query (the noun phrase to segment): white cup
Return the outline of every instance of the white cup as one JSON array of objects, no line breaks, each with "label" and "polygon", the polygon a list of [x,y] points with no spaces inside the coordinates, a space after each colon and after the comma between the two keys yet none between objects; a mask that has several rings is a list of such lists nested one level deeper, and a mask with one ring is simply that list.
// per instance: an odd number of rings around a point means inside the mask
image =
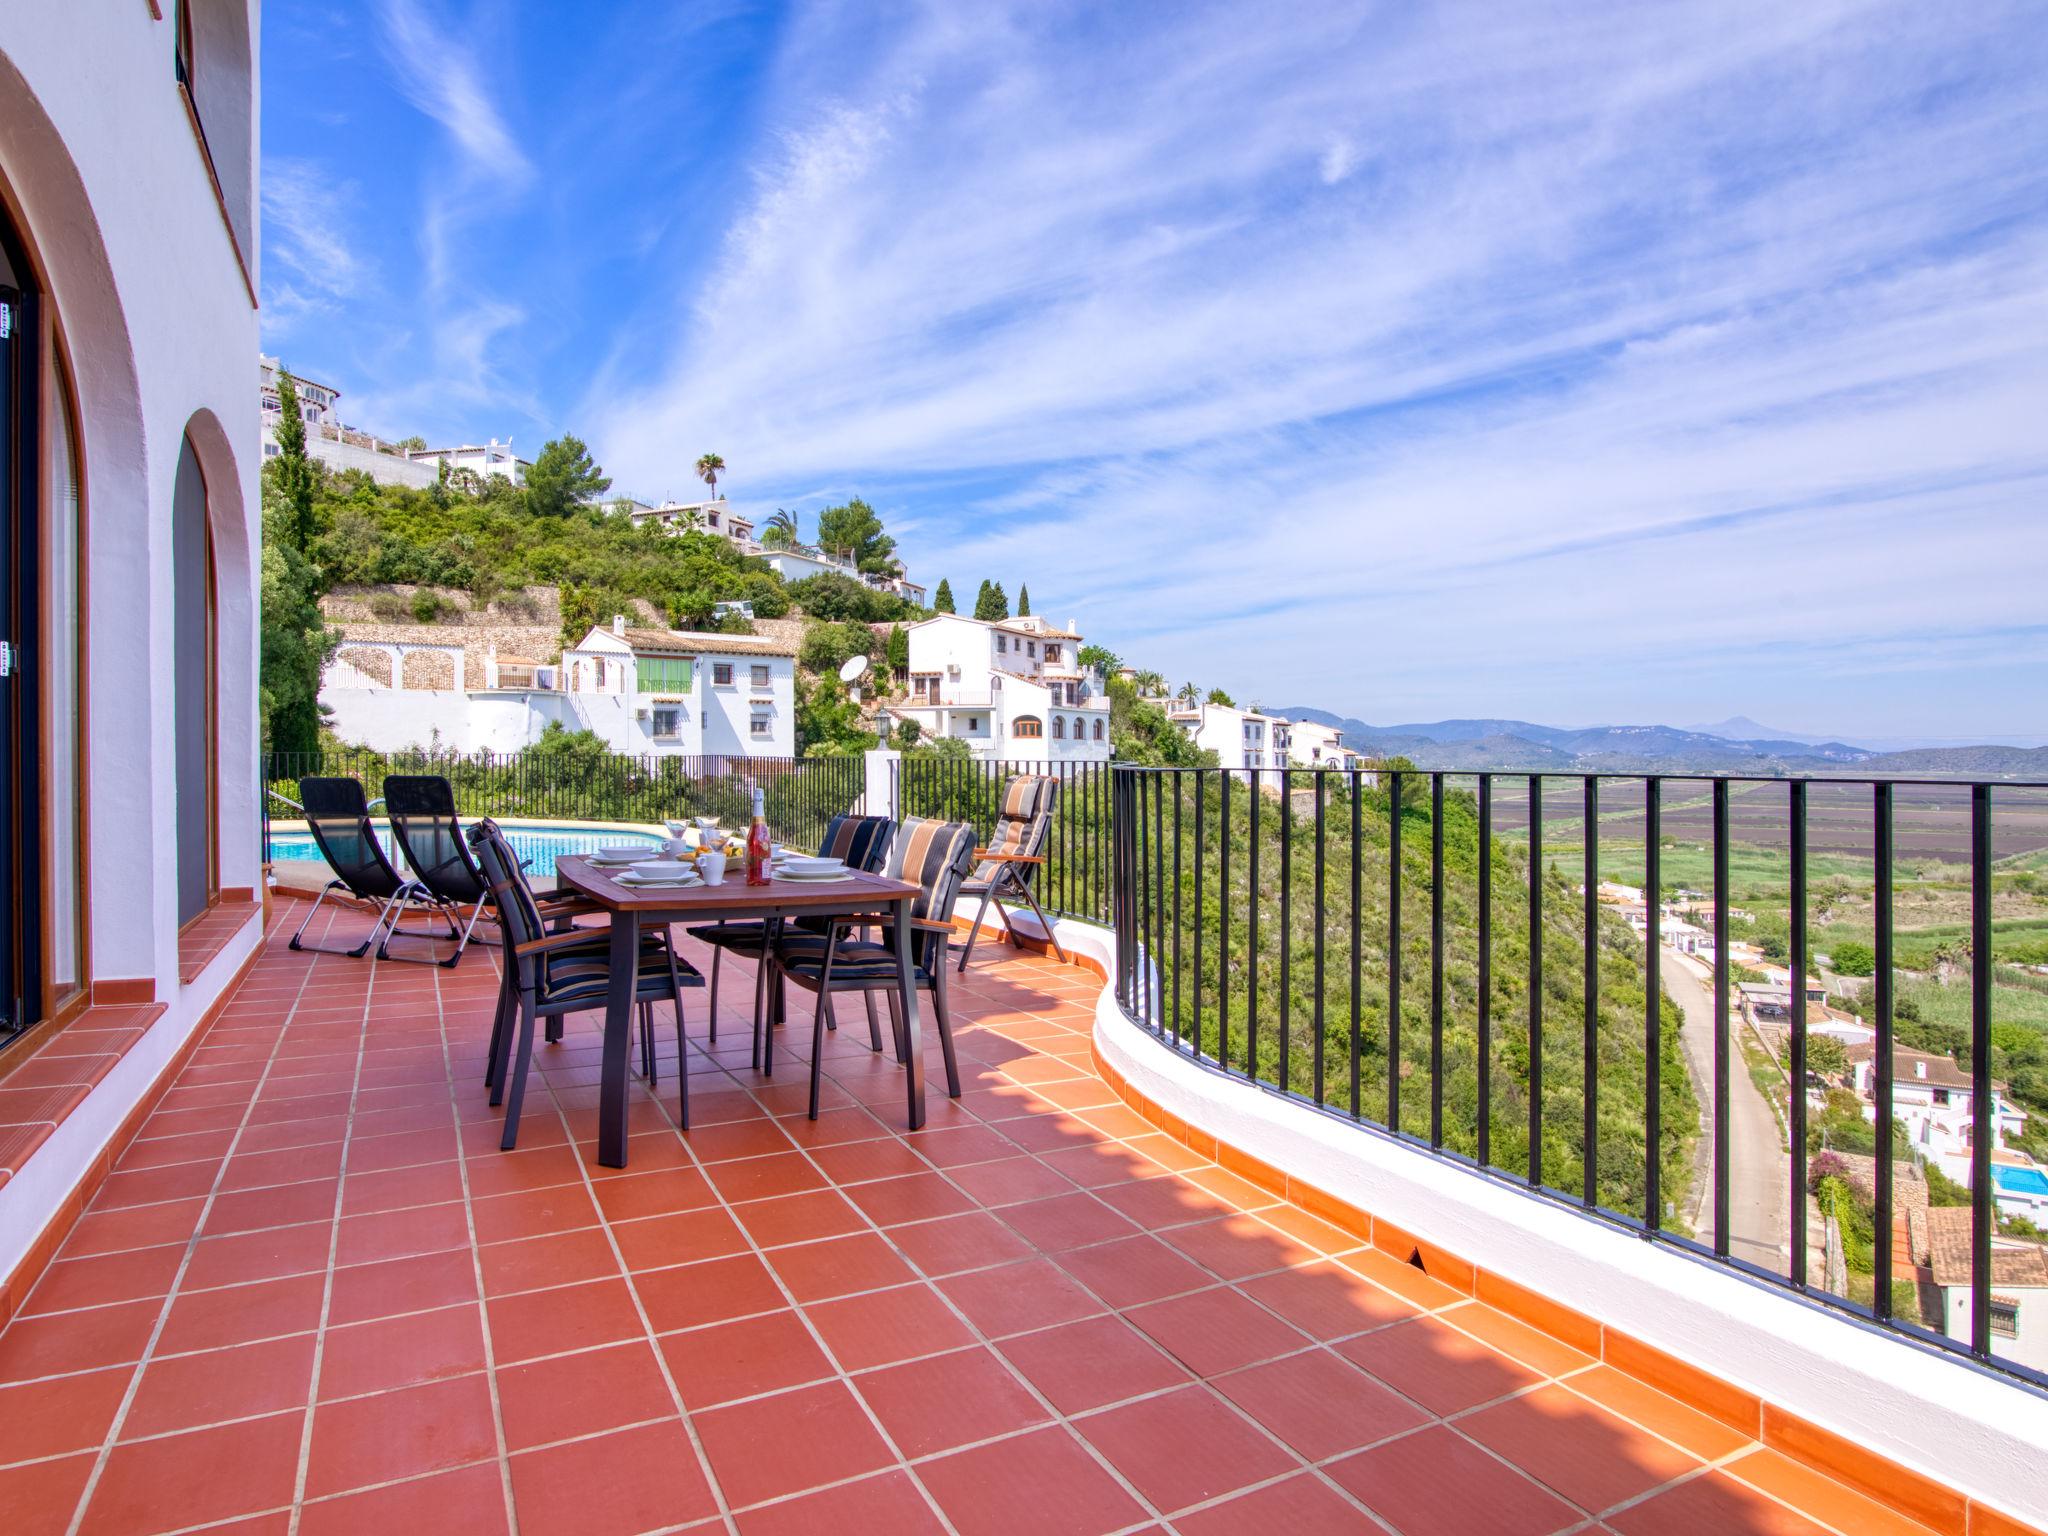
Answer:
[{"label": "white cup", "polygon": [[715,886],[721,884],[726,871],[727,858],[723,853],[708,851],[699,855],[696,861],[697,871],[707,885]]}]

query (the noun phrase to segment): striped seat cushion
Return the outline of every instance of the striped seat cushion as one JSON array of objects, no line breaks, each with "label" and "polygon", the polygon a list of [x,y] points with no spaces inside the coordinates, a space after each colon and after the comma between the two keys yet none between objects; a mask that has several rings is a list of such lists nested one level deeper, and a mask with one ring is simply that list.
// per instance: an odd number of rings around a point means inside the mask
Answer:
[{"label": "striped seat cushion", "polygon": [[[578,946],[549,956],[541,979],[540,1000],[543,1004],[574,1003],[585,1000],[600,1005],[609,993],[611,970],[607,953],[589,952]],[[666,1000],[671,994],[666,950],[656,949],[651,953],[643,946],[636,999],[643,1001]],[[678,979],[683,986],[702,985],[702,975],[685,961],[677,960]]]},{"label": "striped seat cushion", "polygon": [[[894,982],[898,975],[896,955],[886,944],[860,941],[841,941],[833,955],[832,982]],[[787,939],[778,949],[778,958],[784,969],[798,976],[814,979],[822,975],[826,942],[822,935],[800,934]],[[913,963],[913,980],[916,985],[926,985],[928,977],[925,966]]]}]

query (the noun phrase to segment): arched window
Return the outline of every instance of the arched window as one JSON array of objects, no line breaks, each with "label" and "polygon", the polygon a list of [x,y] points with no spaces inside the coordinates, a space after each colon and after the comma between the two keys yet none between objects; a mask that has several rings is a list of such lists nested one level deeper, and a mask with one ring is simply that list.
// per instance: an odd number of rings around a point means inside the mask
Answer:
[{"label": "arched window", "polygon": [[1099,718],[1094,722],[1094,739],[1098,741],[1104,740],[1105,736],[1105,725],[1103,719]]},{"label": "arched window", "polygon": [[1013,721],[1012,734],[1017,739],[1043,739],[1043,722],[1036,716],[1022,716]]},{"label": "arched window", "polygon": [[1063,716],[1055,716],[1053,720],[1053,737],[1057,740],[1064,740],[1066,736],[1066,723]]}]

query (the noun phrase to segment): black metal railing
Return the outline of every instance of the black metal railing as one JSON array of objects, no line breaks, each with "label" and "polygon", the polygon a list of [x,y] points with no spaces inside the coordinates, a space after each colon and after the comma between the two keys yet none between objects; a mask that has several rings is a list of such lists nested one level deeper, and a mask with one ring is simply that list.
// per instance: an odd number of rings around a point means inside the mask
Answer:
[{"label": "black metal railing", "polygon": [[[2028,963],[2048,958],[2048,784],[1139,768],[1118,764],[1111,789],[1111,884],[1118,998],[1126,1015],[1179,1053],[1405,1143],[2040,1387],[2048,1376],[2018,1361],[1993,1302],[1993,1251],[2043,1236],[1993,1181],[1993,1163],[2048,1162],[2048,1004]],[[1923,1091],[1892,1070],[1901,1046],[1936,1080]],[[1967,1274],[1953,1267],[1966,1230]]]},{"label": "black metal railing", "polygon": [[1111,921],[1110,897],[1112,765],[1106,761],[1010,761],[906,755],[897,762],[893,799],[898,815],[973,823],[984,843],[993,832],[1007,782],[1017,774],[1043,774],[1058,780],[1059,793],[1043,865],[1038,872],[1035,894],[1048,913],[1106,925]]},{"label": "black metal railing", "polygon": [[816,847],[830,818],[856,808],[864,792],[864,763],[860,757],[779,758],[732,756],[623,755],[579,746],[557,751],[533,748],[515,755],[374,752],[363,748],[307,754],[270,754],[262,764],[265,850],[270,849],[270,820],[288,816],[286,801],[300,801],[299,780],[307,776],[336,775],[361,778],[370,797],[380,796],[383,777],[391,773],[438,773],[449,778],[460,814],[503,818],[655,824],[670,819],[715,815],[729,828],[743,828],[750,817],[754,788],[763,789],[768,824],[777,836],[801,847]]}]

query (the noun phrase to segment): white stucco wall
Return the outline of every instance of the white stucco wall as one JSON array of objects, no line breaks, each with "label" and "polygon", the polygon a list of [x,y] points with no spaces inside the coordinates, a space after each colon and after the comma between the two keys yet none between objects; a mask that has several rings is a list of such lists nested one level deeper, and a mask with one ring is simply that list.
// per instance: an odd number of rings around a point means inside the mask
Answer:
[{"label": "white stucco wall", "polygon": [[77,1172],[65,1160],[94,1151],[205,1011],[252,940],[248,935],[190,985],[179,983],[175,822],[172,499],[182,442],[189,433],[206,479],[218,589],[217,880],[224,889],[259,884],[256,730],[259,403],[249,377],[259,340],[254,302],[257,8],[253,0],[196,0],[202,45],[216,64],[206,120],[250,265],[245,276],[173,73],[173,25],[140,5],[11,5],[0,28],[0,176],[59,322],[78,397],[86,544],[87,813],[90,824],[90,967],[95,980],[149,978],[166,1011],[149,1036],[31,1162],[50,1157],[42,1176],[19,1175],[0,1191],[0,1273],[10,1268],[55,1210],[52,1197]]}]

